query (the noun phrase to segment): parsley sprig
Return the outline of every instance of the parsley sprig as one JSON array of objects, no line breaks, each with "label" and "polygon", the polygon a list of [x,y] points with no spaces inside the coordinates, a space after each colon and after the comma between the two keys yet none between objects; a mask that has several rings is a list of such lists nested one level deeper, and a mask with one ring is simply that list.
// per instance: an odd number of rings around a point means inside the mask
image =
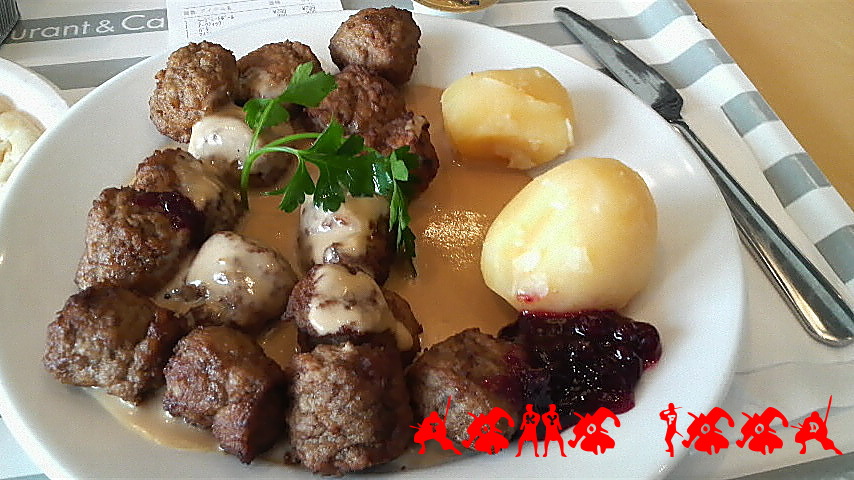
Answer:
[{"label": "parsley sprig", "polygon": [[[296,156],[298,164],[294,175],[283,188],[265,193],[265,195],[282,195],[279,208],[290,213],[304,203],[306,195],[313,195],[314,205],[327,211],[337,211],[347,194],[358,197],[379,195],[389,199],[389,231],[396,233],[396,245],[399,252],[410,259],[415,256],[415,237],[409,225],[408,199],[403,186],[410,178],[409,172],[418,166],[418,157],[402,146],[386,156],[364,145],[364,139],[357,135],[346,136],[342,125],[334,119],[322,133],[302,133],[282,137],[256,149],[258,138],[264,129],[287,121],[290,115],[282,103],[293,103],[314,108],[336,86],[334,77],[324,73],[311,74],[311,64],[305,63],[297,68],[288,87],[279,97],[271,99],[253,99],[245,104],[246,122],[254,131],[250,149],[241,171],[241,196],[244,204],[248,205],[247,193],[252,165],[262,155],[273,152],[284,152]],[[315,140],[309,148],[301,149],[291,146],[295,142],[307,139]],[[319,173],[316,183],[307,170],[307,163],[314,165]]]}]

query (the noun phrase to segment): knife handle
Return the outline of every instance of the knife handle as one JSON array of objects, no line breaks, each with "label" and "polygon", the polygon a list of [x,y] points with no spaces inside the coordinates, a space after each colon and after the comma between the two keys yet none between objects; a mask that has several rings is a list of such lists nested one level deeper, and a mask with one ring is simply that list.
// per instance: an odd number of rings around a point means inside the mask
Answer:
[{"label": "knife handle", "polygon": [[743,242],[783,297],[804,328],[817,340],[828,345],[838,347],[847,345],[854,341],[854,313],[841,294],[830,282],[792,243],[769,217],[737,182],[682,119],[669,121],[691,146],[708,169],[721,191],[734,219]]}]

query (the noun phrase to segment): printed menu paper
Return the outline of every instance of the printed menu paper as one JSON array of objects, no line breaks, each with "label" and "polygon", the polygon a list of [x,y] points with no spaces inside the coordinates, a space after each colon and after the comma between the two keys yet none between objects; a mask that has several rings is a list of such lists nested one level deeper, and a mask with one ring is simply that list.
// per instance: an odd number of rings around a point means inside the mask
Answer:
[{"label": "printed menu paper", "polygon": [[173,47],[181,46],[191,41],[200,41],[214,32],[263,19],[318,12],[342,10],[341,0],[238,0],[234,1],[212,0],[167,0],[167,9],[169,28],[169,45]]}]

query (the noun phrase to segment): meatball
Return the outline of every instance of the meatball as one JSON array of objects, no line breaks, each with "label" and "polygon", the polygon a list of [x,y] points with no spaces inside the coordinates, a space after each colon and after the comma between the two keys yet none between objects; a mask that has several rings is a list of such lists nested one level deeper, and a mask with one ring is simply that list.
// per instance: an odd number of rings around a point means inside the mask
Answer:
[{"label": "meatball", "polygon": [[270,320],[279,318],[285,310],[291,290],[296,282],[297,277],[287,260],[276,251],[233,232],[223,231],[212,235],[202,246],[189,267],[185,281],[198,295],[197,305],[191,308],[187,315],[197,324],[216,325],[227,325],[249,332],[257,332]]},{"label": "meatball", "polygon": [[149,299],[127,289],[95,286],[72,295],[47,329],[47,343],[43,361],[47,370],[64,384],[101,387],[108,393],[134,404],[140,403],[145,395],[163,384],[163,369],[176,342],[186,331],[185,323],[170,311],[157,306]]},{"label": "meatball", "polygon": [[421,349],[420,334],[423,333],[423,328],[415,316],[408,302],[401,296],[395,292],[382,287],[383,296],[393,316],[408,332],[414,344],[408,349],[401,352],[401,359],[404,366],[409,365]]},{"label": "meatball", "polygon": [[223,450],[238,457],[243,463],[249,463],[259,454],[271,447],[284,432],[285,424],[286,396],[285,377],[278,365],[267,357],[251,337],[239,331],[223,326],[210,326],[195,329],[177,343],[174,354],[165,368],[166,388],[163,404],[166,411],[173,415],[182,417],[189,423],[204,428],[210,428]]},{"label": "meatball", "polygon": [[409,151],[418,157],[418,164],[415,169],[410,171],[411,177],[406,186],[415,194],[424,191],[437,174],[439,166],[439,159],[431,140],[428,120],[424,117],[407,111],[405,114],[380,127],[363,133],[366,145],[377,150],[384,155],[389,155],[395,150],[402,147],[409,147]]},{"label": "meatball", "polygon": [[172,148],[157,151],[138,165],[136,173],[129,186],[140,191],[159,192],[177,191],[190,199],[198,210],[205,215],[204,235],[208,235],[219,230],[230,230],[237,224],[244,211],[239,194],[234,188],[228,186],[220,179],[215,171],[189,153],[180,149]]},{"label": "meatball", "polygon": [[297,67],[304,63],[313,63],[312,74],[322,71],[319,60],[307,45],[298,42],[286,41],[283,42],[267,44],[249,53],[238,60],[237,65],[239,76],[238,80],[239,84],[236,99],[240,104],[252,98],[275,98],[285,91]]},{"label": "meatball", "polygon": [[336,75],[337,88],[324,98],[318,107],[306,109],[306,113],[319,131],[327,127],[333,118],[343,125],[347,134],[361,134],[373,129],[378,129],[407,112],[403,95],[393,84],[362,66],[350,65]]},{"label": "meatball", "polygon": [[395,240],[388,228],[389,216],[389,201],[383,197],[357,197],[347,196],[336,212],[329,212],[315,205],[311,197],[307,197],[300,209],[300,224],[297,241],[300,261],[304,270],[314,265],[328,263],[341,263],[361,268],[373,276],[378,284],[383,284],[386,280],[395,257]]},{"label": "meatball", "polygon": [[413,420],[409,399],[396,349],[346,343],[342,345],[319,345],[311,352],[296,355],[292,361],[293,377],[291,387],[292,406],[288,414],[290,441],[298,458],[305,467],[316,473],[336,475],[357,471],[396,459],[409,445],[412,439],[408,429]]},{"label": "meatball", "polygon": [[[193,125],[188,147],[189,152],[214,169],[230,185],[236,188],[240,186],[240,178],[255,132],[245,121],[245,111],[236,105],[229,105],[214,112],[207,114]],[[281,178],[295,169],[296,164],[295,157],[285,152],[270,152],[257,157],[251,167],[250,184],[256,186],[270,186],[276,184]],[[260,146],[282,137],[292,134],[294,130],[289,123],[283,123],[263,130],[257,139]]]},{"label": "meatball", "polygon": [[149,102],[151,120],[159,132],[179,142],[185,143],[189,141],[192,126],[207,113],[233,102],[232,97],[238,86],[238,72],[236,60],[232,52],[217,44],[204,41],[200,43],[191,43],[173,52],[168,58],[166,67],[155,75],[156,85]]},{"label": "meatball", "polygon": [[124,186],[124,188],[106,188],[95,201],[88,215],[84,253],[78,265],[75,281],[80,289],[99,284],[130,288],[145,294],[153,294],[176,274],[180,263],[194,245],[198,245],[202,233],[203,217],[188,198],[177,192],[141,192]]},{"label": "meatball", "polygon": [[463,442],[470,438],[467,429],[473,420],[469,413],[474,415],[487,414],[497,407],[508,413],[514,421],[512,426],[505,418],[496,425],[509,440],[515,432],[525,403],[523,379],[527,371],[527,362],[523,350],[516,345],[483,333],[476,329],[467,329],[427,349],[409,368],[406,375],[416,418],[425,418],[432,412],[444,412],[450,396],[452,401],[446,420],[448,438],[457,442]]},{"label": "meatball", "polygon": [[[351,342],[359,344],[366,343],[395,346],[402,352],[404,360],[412,358],[420,347],[419,335],[421,328],[404,299],[394,294],[387,295],[365,271],[340,264],[326,264],[312,267],[293,289],[283,320],[296,322],[300,345],[303,350],[309,350],[318,344]],[[393,311],[386,298],[392,298]]]},{"label": "meatball", "polygon": [[381,9],[369,8],[361,10],[347,19],[338,29],[331,39],[329,48],[333,62],[342,69],[352,64],[361,65],[377,73],[396,85],[401,85],[407,82],[410,78],[416,63],[416,57],[419,49],[420,29],[413,19],[410,11],[387,6]]}]

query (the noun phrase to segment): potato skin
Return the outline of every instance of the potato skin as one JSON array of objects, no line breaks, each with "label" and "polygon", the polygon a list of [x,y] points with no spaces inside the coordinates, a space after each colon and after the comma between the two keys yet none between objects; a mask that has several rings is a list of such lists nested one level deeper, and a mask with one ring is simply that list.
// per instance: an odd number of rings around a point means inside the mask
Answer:
[{"label": "potato skin", "polygon": [[551,161],[568,150],[574,143],[574,112],[569,94],[559,81],[541,67],[476,72],[455,81],[444,91],[441,100],[444,125],[461,161],[468,163],[526,169]]},{"label": "potato skin", "polygon": [[480,267],[487,285],[520,311],[559,312],[618,309],[624,307],[647,283],[654,265],[657,234],[657,215],[652,195],[640,175],[616,160],[601,158],[582,158],[568,161],[537,177],[508,203],[492,224],[485,238]]}]

